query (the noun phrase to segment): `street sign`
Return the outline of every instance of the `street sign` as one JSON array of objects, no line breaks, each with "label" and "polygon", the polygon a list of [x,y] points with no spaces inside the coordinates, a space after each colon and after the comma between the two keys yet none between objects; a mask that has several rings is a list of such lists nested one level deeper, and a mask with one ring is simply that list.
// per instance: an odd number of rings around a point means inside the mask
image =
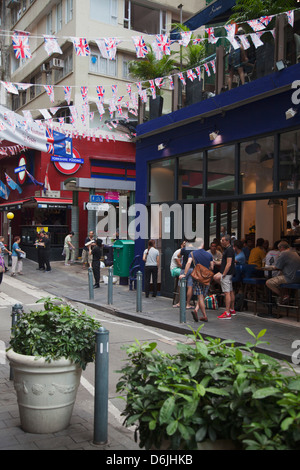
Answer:
[{"label": "street sign", "polygon": [[93,203],[102,203],[106,200],[105,199],[103,195],[91,195],[90,198],[90,202]]},{"label": "street sign", "polygon": [[89,210],[104,211],[108,211],[109,209],[109,204],[105,204],[95,203],[90,202],[86,204],[86,209]]}]

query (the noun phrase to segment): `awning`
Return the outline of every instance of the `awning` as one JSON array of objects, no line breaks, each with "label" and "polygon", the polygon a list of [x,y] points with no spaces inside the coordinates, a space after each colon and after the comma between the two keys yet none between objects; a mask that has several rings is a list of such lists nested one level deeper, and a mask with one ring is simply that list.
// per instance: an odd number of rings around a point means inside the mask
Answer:
[{"label": "awning", "polygon": [[66,209],[71,208],[73,202],[72,199],[64,198],[56,198],[36,197],[27,198],[22,200],[12,201],[7,201],[0,204],[0,211],[14,210],[21,209],[21,207],[30,208],[40,208],[44,209],[53,208],[57,208]]},{"label": "awning", "polygon": [[[221,22],[226,22],[226,21],[231,13],[230,10],[236,3],[236,0],[215,0],[183,23],[188,27],[190,31],[194,31],[204,25]],[[171,37],[174,41],[176,38],[176,30],[171,31]]]}]

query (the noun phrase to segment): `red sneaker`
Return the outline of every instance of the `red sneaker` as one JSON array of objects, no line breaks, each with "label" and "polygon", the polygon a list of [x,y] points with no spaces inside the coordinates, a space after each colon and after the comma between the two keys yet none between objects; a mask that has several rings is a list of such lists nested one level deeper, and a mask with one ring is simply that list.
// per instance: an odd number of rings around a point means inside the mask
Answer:
[{"label": "red sneaker", "polygon": [[220,319],[225,319],[223,320],[231,319],[231,313],[229,313],[226,311],[224,311],[224,313],[217,317]]},{"label": "red sneaker", "polygon": [[230,312],[231,316],[235,316],[236,315],[236,311],[234,309],[230,309]]}]

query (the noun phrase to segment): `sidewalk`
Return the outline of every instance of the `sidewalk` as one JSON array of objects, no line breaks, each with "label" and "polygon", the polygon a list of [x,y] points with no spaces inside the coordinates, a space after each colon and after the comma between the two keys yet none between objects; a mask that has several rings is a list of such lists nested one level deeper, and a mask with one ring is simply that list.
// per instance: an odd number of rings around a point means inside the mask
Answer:
[{"label": "sidewalk", "polygon": [[[113,305],[107,305],[107,286],[102,283],[100,289],[94,289],[94,300],[89,299],[88,274],[78,262],[72,266],[64,266],[63,262],[53,262],[51,273],[42,273],[36,270],[36,263],[29,260],[25,260],[23,281],[47,291],[52,295],[83,303],[120,317],[181,334],[190,334],[190,328],[197,329],[200,323],[195,323],[189,310],[186,311],[186,323],[180,323],[179,308],[173,308],[171,299],[161,297],[145,299],[144,294],[142,301],[142,313],[136,313],[136,292],[129,290],[128,286],[113,285]],[[62,432],[44,435],[37,435],[23,432],[20,427],[19,416],[13,384],[9,379],[9,365],[0,364],[0,450],[121,450],[134,450],[139,448],[135,442],[133,432],[121,426],[117,420],[109,412],[108,435],[108,444],[103,446],[96,446],[92,444],[94,415],[93,399],[88,391],[80,384],[70,427]],[[217,317],[223,310],[216,311],[208,310],[208,321],[201,330],[202,336],[218,337],[222,339],[230,339],[240,345],[252,339],[244,328],[249,327],[255,334],[264,329],[268,330],[263,338],[271,344],[261,345],[261,350],[277,358],[286,360],[290,362],[293,351],[292,344],[295,340],[300,339],[300,325],[295,318],[267,319],[258,317],[250,312],[239,313],[229,321],[221,321]],[[102,269],[100,275],[107,274],[107,269]]]}]

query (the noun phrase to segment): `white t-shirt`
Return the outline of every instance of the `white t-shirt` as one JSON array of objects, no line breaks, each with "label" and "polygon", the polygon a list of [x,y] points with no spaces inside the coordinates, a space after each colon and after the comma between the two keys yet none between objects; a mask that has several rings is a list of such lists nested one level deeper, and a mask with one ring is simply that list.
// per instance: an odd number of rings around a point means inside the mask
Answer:
[{"label": "white t-shirt", "polygon": [[[144,255],[147,255],[145,266],[157,266],[157,256],[159,256],[159,252],[156,248],[152,247],[151,247],[149,251],[149,253],[147,248],[144,252]],[[148,256],[147,254],[148,251]]]},{"label": "white t-shirt", "polygon": [[181,248],[177,250],[176,250],[172,256],[170,264],[170,268],[171,272],[174,268],[178,268],[181,267],[177,264],[176,259],[178,259],[178,254],[180,253],[181,249]]}]

